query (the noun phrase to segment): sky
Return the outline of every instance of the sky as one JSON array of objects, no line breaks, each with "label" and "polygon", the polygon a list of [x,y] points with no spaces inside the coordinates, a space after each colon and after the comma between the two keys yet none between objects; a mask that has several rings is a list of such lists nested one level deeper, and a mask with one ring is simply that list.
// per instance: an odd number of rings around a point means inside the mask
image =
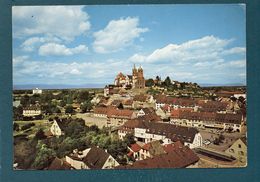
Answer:
[{"label": "sky", "polygon": [[173,80],[192,82],[203,84],[246,84],[246,23],[245,14],[246,8],[244,4],[197,5],[188,4],[184,5],[100,5],[78,6],[13,6],[13,85],[40,84],[61,84],[72,85],[91,84],[104,85],[113,83],[115,76],[120,72],[131,74],[133,65],[140,66],[144,69],[144,75],[146,79],[160,76],[163,80],[167,75]]}]

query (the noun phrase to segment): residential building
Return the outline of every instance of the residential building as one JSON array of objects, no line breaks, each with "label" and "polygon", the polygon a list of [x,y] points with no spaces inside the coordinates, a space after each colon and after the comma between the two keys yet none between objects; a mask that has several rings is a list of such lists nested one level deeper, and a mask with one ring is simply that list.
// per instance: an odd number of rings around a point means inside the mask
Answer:
[{"label": "residential building", "polygon": [[199,158],[189,147],[185,146],[182,146],[184,147],[179,147],[174,150],[168,152],[163,154],[154,156],[155,157],[145,159],[143,160],[139,160],[135,162],[131,165],[127,165],[125,166],[121,165],[115,168],[120,169],[142,169],[161,168],[196,168],[199,160]]},{"label": "residential building", "polygon": [[50,132],[51,132],[53,136],[58,136],[58,137],[62,135],[64,135],[65,122],[64,124],[62,121],[63,120],[54,120],[53,123],[50,128]]},{"label": "residential building", "polygon": [[244,124],[243,116],[240,114],[223,113],[207,112],[193,112],[193,111],[177,109],[178,110],[172,110],[171,112],[171,116],[170,123],[174,124],[174,125],[190,127],[205,128],[213,128],[217,129],[234,131],[241,132],[243,128]]},{"label": "residential building", "polygon": [[36,88],[32,90],[33,92],[33,94],[42,94],[42,90],[38,88]]},{"label": "residential building", "polygon": [[33,105],[23,108],[23,116],[28,117],[33,117],[41,115],[42,113],[40,106],[36,105]]},{"label": "residential building", "polygon": [[164,144],[168,144],[173,143],[177,141],[180,141],[185,145],[189,146],[191,148],[195,148],[201,146],[202,146],[202,137],[198,130],[196,128],[192,128],[188,127],[178,126],[166,123],[161,123],[145,121],[144,121],[136,119],[135,120],[131,120],[126,122],[124,125],[119,128],[118,132],[119,138],[123,138],[127,133],[133,133],[135,137],[136,140],[141,142],[148,143],[157,140],[161,140]]},{"label": "residential building", "polygon": [[225,152],[233,157],[234,157],[242,163],[247,163],[247,141],[246,137],[243,137],[238,139],[226,150],[225,151]]},{"label": "residential building", "polygon": [[47,169],[48,170],[70,170],[74,168],[69,164],[69,163],[62,159],[60,159],[56,157],[55,157],[53,161],[52,161],[50,165]]},{"label": "residential building", "polygon": [[111,169],[119,165],[119,163],[109,154],[104,150],[98,147],[94,146],[93,147],[86,149],[82,151],[75,150],[69,155],[64,158],[66,158],[66,162],[70,164],[73,168],[78,169]]}]

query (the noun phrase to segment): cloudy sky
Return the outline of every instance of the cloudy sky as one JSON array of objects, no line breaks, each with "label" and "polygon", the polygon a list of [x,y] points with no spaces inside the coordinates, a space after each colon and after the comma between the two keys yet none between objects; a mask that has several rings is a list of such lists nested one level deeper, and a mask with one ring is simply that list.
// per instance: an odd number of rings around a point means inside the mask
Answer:
[{"label": "cloudy sky", "polygon": [[91,84],[105,84],[112,83],[115,75],[121,71],[130,75],[133,64],[143,67],[146,79],[158,75],[164,78],[169,75],[173,80],[215,84],[246,83],[246,48],[245,25],[245,6],[238,4],[234,5],[133,5],[111,6],[51,6],[13,7],[13,79],[15,85],[24,84],[66,84],[70,85]]}]

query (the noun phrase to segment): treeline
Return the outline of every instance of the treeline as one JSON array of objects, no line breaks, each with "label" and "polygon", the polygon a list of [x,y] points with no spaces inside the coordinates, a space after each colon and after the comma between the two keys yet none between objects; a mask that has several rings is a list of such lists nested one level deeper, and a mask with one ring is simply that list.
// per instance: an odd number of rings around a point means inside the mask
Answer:
[{"label": "treeline", "polygon": [[95,95],[88,92],[90,91],[84,90],[62,90],[59,92],[50,91],[46,90],[41,94],[35,94],[31,96],[27,95],[20,96],[20,106],[16,107],[13,108],[13,112],[14,114],[13,116],[14,120],[32,120],[29,118],[24,118],[22,114],[24,108],[29,106],[38,104],[41,109],[44,113],[48,115],[61,113],[61,109],[63,108],[65,109],[65,113],[68,113],[73,114],[75,111],[73,106],[71,106],[75,103],[80,105],[81,112],[85,113],[86,112],[90,111],[92,108],[91,100],[92,100],[94,96]]}]

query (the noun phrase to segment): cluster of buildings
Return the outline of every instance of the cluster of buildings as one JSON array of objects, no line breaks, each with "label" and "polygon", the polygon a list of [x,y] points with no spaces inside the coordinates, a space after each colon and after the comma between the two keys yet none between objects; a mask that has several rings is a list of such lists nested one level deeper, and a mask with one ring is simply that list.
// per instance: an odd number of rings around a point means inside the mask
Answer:
[{"label": "cluster of buildings", "polygon": [[137,68],[136,68],[134,64],[134,68],[132,70],[132,75],[126,75],[121,72],[115,77],[114,84],[106,85],[104,89],[104,95],[105,97],[118,93],[121,88],[129,89],[134,88],[141,89],[145,88],[145,80],[143,70],[141,67]]}]

